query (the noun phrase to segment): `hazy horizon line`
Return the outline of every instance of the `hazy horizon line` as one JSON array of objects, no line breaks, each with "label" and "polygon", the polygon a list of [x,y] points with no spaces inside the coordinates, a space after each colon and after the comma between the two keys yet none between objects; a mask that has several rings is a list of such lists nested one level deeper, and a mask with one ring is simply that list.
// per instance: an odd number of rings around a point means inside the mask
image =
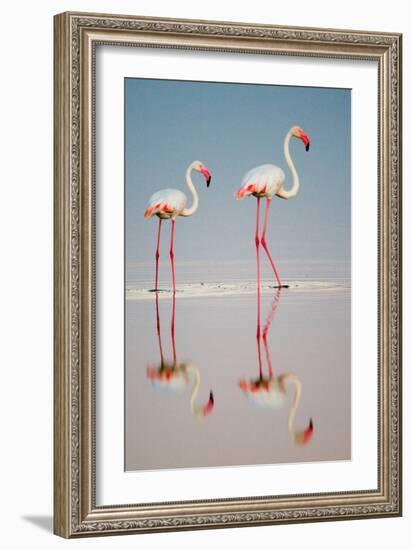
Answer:
[{"label": "hazy horizon line", "polygon": [[[225,264],[238,265],[247,264],[251,264],[255,265],[255,258],[241,259],[226,259],[209,257],[211,258],[192,259],[179,258],[179,264],[188,266],[193,265],[206,264],[210,264],[210,262],[219,262],[220,265]],[[283,264],[289,263],[290,264],[294,263],[296,264],[300,263],[311,264],[342,264],[351,265],[351,259],[321,259],[323,258],[311,259],[304,258],[302,259],[296,259],[288,258],[280,260]],[[125,260],[126,264],[152,265],[154,260],[149,259],[127,258]],[[167,257],[159,257],[159,263],[164,262],[170,262],[167,254]]]}]

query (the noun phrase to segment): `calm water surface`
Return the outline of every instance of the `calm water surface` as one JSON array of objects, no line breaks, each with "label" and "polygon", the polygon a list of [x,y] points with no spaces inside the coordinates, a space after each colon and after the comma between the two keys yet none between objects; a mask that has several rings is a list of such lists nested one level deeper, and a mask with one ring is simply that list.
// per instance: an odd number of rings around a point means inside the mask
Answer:
[{"label": "calm water surface", "polygon": [[[288,427],[288,418],[296,396],[294,384],[287,384],[284,400],[277,408],[260,407],[238,386],[241,379],[248,381],[260,378],[256,334],[257,297],[186,298],[175,302],[175,344],[176,364],[192,365],[185,382],[172,389],[170,384],[155,384],[147,375],[148,367],[156,371],[161,363],[157,329],[156,300],[126,300],[126,470],[137,470],[280,463],[287,462],[343,460],[351,457],[350,374],[350,290],[304,293],[291,289],[284,289],[274,309],[274,295],[261,295],[262,330],[269,315],[267,339],[268,358],[262,343],[261,350],[263,376],[269,376],[267,359],[271,365],[273,378],[293,372],[301,384],[301,397],[298,403],[292,432]],[[171,297],[157,301],[164,363],[173,363],[173,341],[171,333],[173,303]],[[294,434],[307,428],[312,417],[314,429],[312,437],[306,445],[297,445]],[[209,400],[210,389],[214,397],[214,408],[205,416],[196,414]],[[192,412],[189,401],[196,383],[201,383]],[[276,308],[274,318],[270,324],[271,312]]]}]

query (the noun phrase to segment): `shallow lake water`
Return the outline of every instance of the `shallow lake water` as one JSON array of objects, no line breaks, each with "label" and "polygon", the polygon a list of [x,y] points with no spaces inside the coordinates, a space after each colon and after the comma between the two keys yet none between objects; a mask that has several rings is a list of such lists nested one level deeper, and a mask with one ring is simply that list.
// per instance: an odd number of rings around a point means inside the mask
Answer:
[{"label": "shallow lake water", "polygon": [[[174,305],[172,295],[161,295],[157,303],[154,292],[150,299],[126,299],[125,426],[125,470],[142,470],[323,461],[346,460],[351,458],[351,416],[350,315],[350,288],[300,290],[296,288],[284,289],[278,296],[275,290],[261,293],[261,336],[266,325],[266,349],[262,337],[257,341],[257,294],[223,296],[179,297],[177,292]],[[245,391],[250,383],[261,378],[265,380],[285,380],[284,390],[269,396],[269,406],[258,402],[263,390]],[[166,368],[175,364],[181,371],[169,370],[169,375],[165,377]],[[259,367],[258,342],[260,342],[261,371]],[[191,405],[191,396],[197,388],[197,395]],[[172,335],[173,308],[174,312],[174,343]],[[297,383],[302,391],[297,396]],[[312,418],[313,432],[309,427]]]}]

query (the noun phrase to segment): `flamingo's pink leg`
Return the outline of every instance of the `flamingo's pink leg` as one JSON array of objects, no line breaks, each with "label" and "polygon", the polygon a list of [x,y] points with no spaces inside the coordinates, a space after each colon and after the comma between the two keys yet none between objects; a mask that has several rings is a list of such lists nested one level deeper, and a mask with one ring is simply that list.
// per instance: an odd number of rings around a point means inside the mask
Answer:
[{"label": "flamingo's pink leg", "polygon": [[163,353],[161,337],[160,317],[159,310],[159,305],[158,294],[156,291],[156,307],[157,327],[157,332],[159,349],[160,353],[161,364],[162,366],[164,361],[163,357]]},{"label": "flamingo's pink leg", "polygon": [[160,238],[161,232],[161,228],[162,220],[163,219],[159,218],[158,232],[157,241],[157,246],[155,255],[156,259],[156,267],[155,286],[155,292],[157,292],[158,288],[158,272],[159,254]]},{"label": "flamingo's pink leg", "polygon": [[276,278],[278,286],[281,287],[282,285],[277,271],[275,265],[268,248],[267,246],[266,237],[266,231],[267,227],[268,215],[271,199],[267,198],[263,229],[262,235],[261,242],[262,245],[265,250],[270,262]]},{"label": "flamingo's pink leg", "polygon": [[175,220],[172,219],[171,224],[171,233],[170,250],[170,254],[172,273],[173,288],[173,292],[174,294],[176,290],[175,281],[174,259],[174,238]]},{"label": "flamingo's pink leg", "polygon": [[172,347],[173,353],[173,365],[176,366],[176,356],[175,335],[175,292],[173,292],[172,305],[172,310],[171,329]]},{"label": "flamingo's pink leg", "polygon": [[260,336],[260,256],[259,243],[260,245],[259,236],[259,225],[260,203],[260,197],[257,197],[256,225],[255,238],[256,251],[257,273],[257,331],[256,336],[259,340]]}]

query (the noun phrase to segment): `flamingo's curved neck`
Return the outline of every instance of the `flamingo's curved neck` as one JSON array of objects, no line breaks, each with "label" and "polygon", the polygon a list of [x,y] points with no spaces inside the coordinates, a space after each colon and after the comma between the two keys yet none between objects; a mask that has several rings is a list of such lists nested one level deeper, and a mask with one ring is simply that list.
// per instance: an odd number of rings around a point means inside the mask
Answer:
[{"label": "flamingo's curved neck", "polygon": [[283,384],[290,382],[294,383],[295,389],[295,396],[289,412],[288,423],[288,429],[290,434],[294,436],[294,428],[293,430],[295,417],[298,408],[301,397],[301,383],[298,377],[294,374],[288,374],[283,377]]},{"label": "flamingo's curved neck", "polygon": [[200,378],[200,372],[198,368],[190,364],[187,368],[188,372],[190,372],[194,374],[194,385],[192,391],[192,393],[190,399],[190,408],[192,413],[194,414],[198,414],[199,410],[198,411],[198,407],[195,406],[195,402],[199,391],[201,379]]},{"label": "flamingo's curved neck", "polygon": [[193,215],[196,211],[198,207],[199,203],[198,195],[194,185],[191,178],[191,174],[193,170],[193,163],[187,168],[186,175],[186,183],[191,193],[192,197],[192,204],[190,208],[185,208],[180,215],[185,216],[189,216]]},{"label": "flamingo's curved neck", "polygon": [[282,188],[278,193],[278,196],[284,199],[289,199],[294,197],[298,193],[299,187],[299,178],[296,170],[290,155],[289,146],[290,140],[292,136],[291,130],[286,135],[284,142],[284,155],[288,166],[291,172],[292,178],[292,187],[287,191]]}]

